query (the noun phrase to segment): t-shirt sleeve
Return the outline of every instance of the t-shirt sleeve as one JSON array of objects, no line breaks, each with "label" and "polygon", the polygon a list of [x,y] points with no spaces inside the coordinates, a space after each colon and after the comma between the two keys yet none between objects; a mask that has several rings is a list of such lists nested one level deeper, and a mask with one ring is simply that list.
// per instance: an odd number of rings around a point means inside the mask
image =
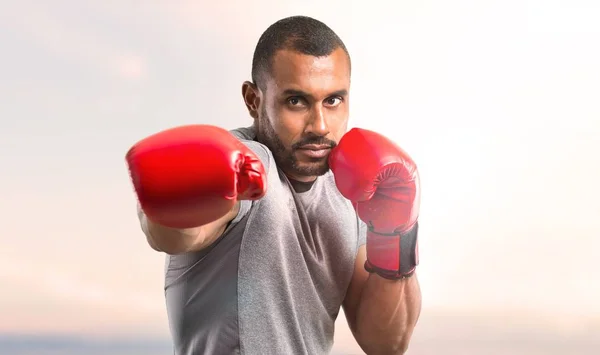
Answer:
[{"label": "t-shirt sleeve", "polygon": [[359,219],[358,218],[359,223],[358,236],[358,247],[365,245],[366,243],[367,234],[368,228],[366,224],[366,223]]}]

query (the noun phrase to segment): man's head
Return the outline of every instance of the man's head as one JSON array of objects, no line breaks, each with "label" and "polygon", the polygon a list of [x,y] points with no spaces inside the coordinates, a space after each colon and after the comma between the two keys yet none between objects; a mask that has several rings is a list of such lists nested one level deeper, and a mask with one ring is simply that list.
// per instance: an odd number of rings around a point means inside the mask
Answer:
[{"label": "man's head", "polygon": [[283,19],[273,24],[262,34],[255,49],[252,67],[252,82],[244,82],[242,89],[243,97],[257,130],[258,140],[271,150],[277,163],[290,178],[302,181],[310,181],[329,170],[327,159],[330,149],[334,147],[346,131],[349,113],[349,98],[351,67],[350,57],[342,40],[325,24],[317,20],[303,16],[295,16]]}]

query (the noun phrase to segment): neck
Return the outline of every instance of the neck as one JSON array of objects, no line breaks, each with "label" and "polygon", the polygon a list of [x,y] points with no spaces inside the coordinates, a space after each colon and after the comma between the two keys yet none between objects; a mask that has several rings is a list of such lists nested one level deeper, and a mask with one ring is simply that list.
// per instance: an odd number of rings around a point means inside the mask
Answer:
[{"label": "neck", "polygon": [[289,182],[293,188],[296,193],[301,193],[309,191],[312,187],[315,181],[316,181],[316,177],[312,177],[310,181],[305,177],[302,178],[302,180],[286,175],[288,179]]},{"label": "neck", "polygon": [[314,182],[317,178],[317,176],[296,176],[292,174],[289,174],[284,172],[288,179],[304,183],[309,183]]}]

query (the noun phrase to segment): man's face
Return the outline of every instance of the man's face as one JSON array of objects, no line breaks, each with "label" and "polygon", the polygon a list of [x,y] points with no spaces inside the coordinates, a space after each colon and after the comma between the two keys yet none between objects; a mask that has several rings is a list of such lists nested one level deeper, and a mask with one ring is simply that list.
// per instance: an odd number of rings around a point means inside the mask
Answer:
[{"label": "man's face", "polygon": [[254,114],[259,141],[267,146],[271,150],[278,165],[289,177],[301,181],[311,181],[317,176],[325,174],[329,169],[327,160],[329,153],[346,131],[349,113],[350,63],[344,50],[340,48],[325,57],[315,57],[292,51],[280,51],[274,56],[271,73],[265,77],[264,91],[257,94],[258,104]]}]

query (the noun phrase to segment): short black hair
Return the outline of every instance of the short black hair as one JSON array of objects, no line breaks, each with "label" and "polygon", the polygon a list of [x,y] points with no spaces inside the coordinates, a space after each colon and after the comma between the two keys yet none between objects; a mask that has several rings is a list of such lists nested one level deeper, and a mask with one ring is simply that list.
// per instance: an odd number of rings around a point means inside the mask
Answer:
[{"label": "short black hair", "polygon": [[336,49],[341,48],[344,50],[350,63],[350,55],[345,45],[338,35],[328,26],[323,22],[307,16],[291,16],[280,20],[274,23],[265,30],[259,39],[255,49],[252,64],[252,81],[258,86],[264,89],[262,81],[264,74],[270,72],[272,64],[272,60],[278,50],[292,50],[307,55],[318,57],[330,55]]}]

